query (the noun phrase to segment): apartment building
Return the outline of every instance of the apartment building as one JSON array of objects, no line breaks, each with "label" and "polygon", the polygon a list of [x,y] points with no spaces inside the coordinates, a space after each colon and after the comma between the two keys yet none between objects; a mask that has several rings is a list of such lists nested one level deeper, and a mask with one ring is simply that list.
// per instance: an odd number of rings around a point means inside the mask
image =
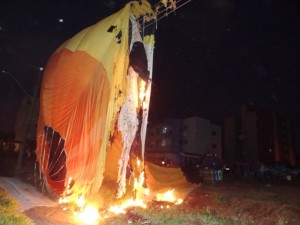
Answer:
[{"label": "apartment building", "polygon": [[192,117],[184,119],[178,119],[170,118],[162,123],[148,126],[146,142],[146,156],[152,156],[156,155],[156,157],[163,161],[167,158],[172,161],[176,161],[177,162],[188,159],[195,160],[204,154],[210,151],[215,153],[220,158],[222,158],[222,131],[221,126],[213,124],[208,120],[200,117]]},{"label": "apartment building", "polygon": [[223,136],[224,144],[224,159],[229,162],[240,160],[243,161],[261,161],[266,163],[283,162],[293,165],[295,164],[295,150],[294,146],[292,122],[289,118],[273,111],[259,108],[252,104],[246,104],[241,107],[240,116],[234,117],[228,117],[224,119],[223,128],[224,132]]},{"label": "apartment building", "polygon": [[[37,126],[39,114],[39,107],[38,98],[34,100],[34,104],[32,107],[32,101],[30,97],[26,96],[24,96],[21,103],[16,117],[14,130],[15,134],[15,142],[17,150],[18,150],[20,144],[23,140],[25,132],[27,132],[27,140],[32,144],[34,144],[36,140]],[[28,117],[31,112],[31,118]]]}]

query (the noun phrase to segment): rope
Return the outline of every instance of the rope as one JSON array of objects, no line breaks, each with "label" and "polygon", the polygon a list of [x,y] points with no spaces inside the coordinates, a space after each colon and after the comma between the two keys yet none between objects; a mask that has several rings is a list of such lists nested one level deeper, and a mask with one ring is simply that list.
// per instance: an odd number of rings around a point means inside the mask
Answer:
[{"label": "rope", "polygon": [[[157,9],[159,9],[163,8],[164,6],[164,10],[160,11],[158,10],[158,12],[156,16],[157,17],[154,21],[149,23],[145,21],[143,17],[141,19],[137,19],[138,22],[140,23],[142,20],[142,24],[141,25],[143,29],[144,29],[156,23],[162,19],[166,17],[170,14],[174,12],[185,5],[192,1],[193,0],[186,0],[188,1],[182,0],[176,1],[176,8],[172,8],[172,10],[168,12],[167,12],[170,8],[165,6],[160,2],[155,5],[157,5],[162,4],[162,6]],[[163,13],[166,12],[163,16],[159,17],[162,13]],[[177,4],[181,2],[183,3],[181,5],[177,5]],[[137,28],[132,28],[135,29],[139,29]],[[129,31],[132,32],[132,30]],[[145,25],[146,24],[148,25]]]}]

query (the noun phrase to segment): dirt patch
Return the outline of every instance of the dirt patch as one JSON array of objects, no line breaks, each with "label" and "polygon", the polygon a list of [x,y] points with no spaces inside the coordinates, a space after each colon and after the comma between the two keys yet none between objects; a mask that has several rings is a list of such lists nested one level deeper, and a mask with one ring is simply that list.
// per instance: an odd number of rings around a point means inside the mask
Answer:
[{"label": "dirt patch", "polygon": [[73,215],[70,211],[66,211],[64,210],[60,207],[35,207],[23,212],[37,225],[65,225],[78,224],[78,221],[75,221],[75,219]]}]

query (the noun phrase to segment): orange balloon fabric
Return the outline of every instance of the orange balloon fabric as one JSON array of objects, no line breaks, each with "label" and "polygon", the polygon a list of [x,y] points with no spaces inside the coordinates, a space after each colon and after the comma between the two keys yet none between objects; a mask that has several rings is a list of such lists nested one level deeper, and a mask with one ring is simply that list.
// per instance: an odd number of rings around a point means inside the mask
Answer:
[{"label": "orange balloon fabric", "polygon": [[49,60],[43,75],[40,99],[40,115],[38,128],[37,149],[37,159],[42,173],[46,178],[47,188],[60,195],[64,194],[67,188],[80,189],[84,188],[94,192],[100,189],[103,178],[107,150],[110,136],[113,132],[115,118],[123,103],[126,95],[126,78],[129,62],[129,21],[131,15],[140,16],[152,9],[146,1],[141,1],[144,3],[131,2],[118,12],[83,30],[60,46],[53,54]]}]

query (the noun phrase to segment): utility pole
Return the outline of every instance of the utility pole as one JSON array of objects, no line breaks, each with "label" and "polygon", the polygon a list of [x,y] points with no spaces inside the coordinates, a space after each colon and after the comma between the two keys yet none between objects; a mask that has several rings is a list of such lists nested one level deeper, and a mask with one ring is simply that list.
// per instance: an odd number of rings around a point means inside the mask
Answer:
[{"label": "utility pole", "polygon": [[35,84],[33,96],[31,97],[31,101],[30,110],[28,114],[23,135],[21,144],[18,156],[16,168],[16,173],[17,173],[21,172],[24,154],[27,142],[28,134],[29,133],[32,121],[32,117],[34,112],[36,101],[40,85],[40,82],[42,77],[43,67],[40,67],[38,76],[36,80],[36,84]]},{"label": "utility pole", "polygon": [[10,76],[17,84],[24,92],[25,94],[31,98],[32,98],[32,97],[21,84],[11,73],[4,70],[0,71],[3,73],[1,74],[6,74]]},{"label": "utility pole", "polygon": [[16,168],[16,173],[19,173],[22,168],[22,164],[25,150],[27,142],[28,134],[30,130],[31,125],[37,97],[39,89],[42,76],[43,68],[44,67],[40,67],[39,69],[38,67],[39,72],[34,89],[34,92],[32,97],[16,78],[9,72],[2,70],[1,72],[10,76],[24,92],[30,99],[31,103],[29,112],[27,116],[24,133],[23,133],[19,151],[18,156]]}]

